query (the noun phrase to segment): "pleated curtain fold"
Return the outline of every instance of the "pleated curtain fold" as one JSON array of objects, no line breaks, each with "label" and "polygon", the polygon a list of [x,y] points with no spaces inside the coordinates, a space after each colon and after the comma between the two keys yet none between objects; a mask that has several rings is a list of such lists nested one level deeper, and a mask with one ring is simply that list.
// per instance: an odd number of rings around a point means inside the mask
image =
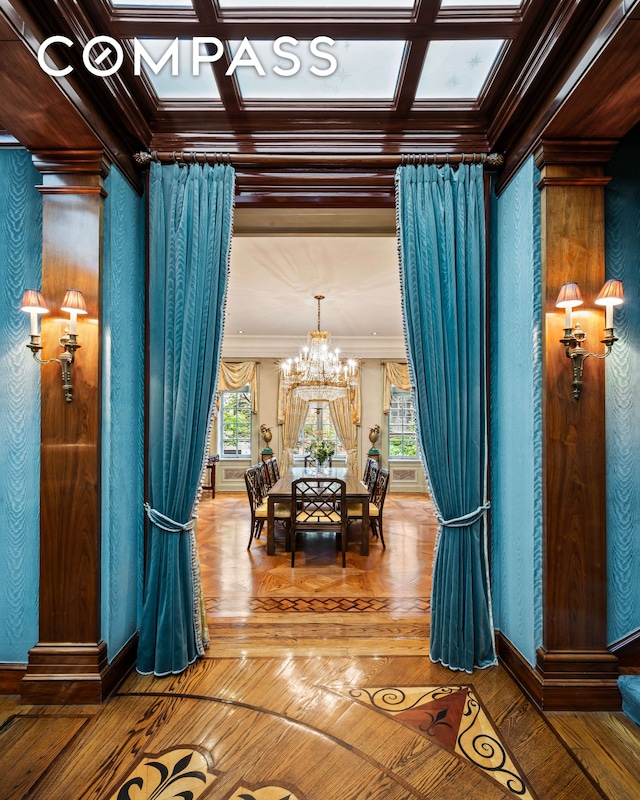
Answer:
[{"label": "pleated curtain fold", "polygon": [[216,395],[216,411],[219,411],[220,395],[223,391],[230,391],[239,390],[248,384],[251,395],[252,409],[252,413],[257,414],[259,410],[258,373],[257,366],[257,362],[253,361],[245,362],[221,362]]},{"label": "pleated curtain fold", "polygon": [[442,166],[400,166],[396,173],[396,196],[402,297],[409,370],[414,392],[420,444],[439,524],[433,570],[430,647],[431,660],[467,672],[496,663],[487,553],[487,491],[485,245],[484,179],[481,165],[460,165],[455,171],[449,164]]},{"label": "pleated curtain fold", "polygon": [[355,415],[352,401],[350,395],[348,394],[329,403],[329,408],[332,421],[338,435],[347,454],[347,469],[353,472],[357,472],[357,426],[354,420]]},{"label": "pleated curtain fold", "polygon": [[219,369],[233,219],[235,177],[232,166],[190,165],[184,166],[151,164],[149,191],[149,383],[147,515],[149,519],[144,596],[138,651],[137,669],[140,673],[162,675],[179,673],[205,652],[208,637],[202,614],[202,597],[195,531],[195,516]]},{"label": "pleated curtain fold", "polygon": [[412,388],[407,364],[398,362],[385,362],[383,365],[383,414],[389,414],[390,410],[392,391],[393,386],[402,391],[410,391]]},{"label": "pleated curtain fold", "polygon": [[302,399],[293,391],[289,390],[281,393],[283,398],[282,417],[282,447],[281,472],[294,466],[294,450],[308,413],[309,401]]}]

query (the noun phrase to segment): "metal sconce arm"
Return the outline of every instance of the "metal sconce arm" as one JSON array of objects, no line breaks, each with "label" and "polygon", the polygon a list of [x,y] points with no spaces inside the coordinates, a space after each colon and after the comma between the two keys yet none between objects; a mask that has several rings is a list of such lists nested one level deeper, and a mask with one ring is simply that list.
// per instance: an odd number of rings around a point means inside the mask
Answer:
[{"label": "metal sconce arm", "polygon": [[578,399],[581,393],[584,364],[587,358],[591,357],[599,359],[604,359],[610,354],[614,343],[619,340],[614,335],[613,328],[605,329],[605,336],[601,341],[605,346],[605,352],[599,354],[587,352],[583,345],[586,339],[586,333],[577,323],[574,329],[565,329],[565,335],[560,341],[565,347],[566,356],[571,359],[573,377],[572,382],[574,398]]},{"label": "metal sconce arm", "polygon": [[40,335],[31,335],[30,342],[26,345],[32,352],[35,361],[40,364],[58,363],[61,368],[62,382],[66,401],[70,403],[73,399],[73,388],[71,374],[71,366],[74,362],[75,358],[75,351],[81,347],[77,342],[77,336],[74,334],[66,334],[59,339],[60,346],[63,350],[59,357],[47,359],[41,359],[38,354],[43,348]]}]

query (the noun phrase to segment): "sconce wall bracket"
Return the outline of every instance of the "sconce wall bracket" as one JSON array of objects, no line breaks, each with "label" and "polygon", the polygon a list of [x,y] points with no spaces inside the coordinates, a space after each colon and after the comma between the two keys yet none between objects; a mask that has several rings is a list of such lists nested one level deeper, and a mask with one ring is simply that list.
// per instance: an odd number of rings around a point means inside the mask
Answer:
[{"label": "sconce wall bracket", "polygon": [[606,349],[604,353],[599,354],[587,352],[583,345],[586,339],[586,333],[577,323],[575,328],[565,328],[565,335],[560,341],[565,347],[566,356],[571,359],[573,378],[572,382],[574,398],[579,399],[582,387],[582,376],[586,359],[591,357],[604,360],[610,353],[613,345],[618,339],[613,332],[613,328],[606,328],[604,338],[600,341],[605,345]]},{"label": "sconce wall bracket", "polygon": [[70,403],[73,399],[73,388],[71,374],[71,367],[75,359],[75,353],[81,346],[77,341],[77,335],[68,333],[59,338],[59,344],[63,351],[58,358],[42,359],[39,356],[39,352],[43,349],[40,335],[30,335],[30,342],[26,345],[32,352],[35,361],[40,364],[56,363],[60,365],[64,392],[66,401]]}]

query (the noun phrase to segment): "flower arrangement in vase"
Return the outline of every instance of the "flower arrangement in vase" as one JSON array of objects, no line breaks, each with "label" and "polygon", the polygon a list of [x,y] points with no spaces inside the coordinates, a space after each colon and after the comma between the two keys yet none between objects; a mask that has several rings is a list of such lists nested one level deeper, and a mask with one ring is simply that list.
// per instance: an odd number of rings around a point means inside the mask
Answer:
[{"label": "flower arrangement in vase", "polygon": [[333,442],[328,442],[322,439],[317,439],[310,445],[309,450],[310,454],[317,460],[319,466],[323,465],[325,461],[333,456],[335,452],[335,448]]}]

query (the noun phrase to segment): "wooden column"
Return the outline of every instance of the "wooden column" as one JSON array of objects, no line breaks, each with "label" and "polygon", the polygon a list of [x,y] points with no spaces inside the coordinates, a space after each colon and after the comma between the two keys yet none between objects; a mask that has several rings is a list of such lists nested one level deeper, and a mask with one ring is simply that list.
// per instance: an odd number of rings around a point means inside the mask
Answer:
[{"label": "wooden column", "polygon": [[57,364],[42,365],[40,534],[39,641],[30,651],[27,670],[21,684],[21,703],[99,703],[104,697],[103,675],[107,665],[106,645],[101,641],[100,554],[100,278],[102,251],[103,177],[107,174],[100,151],[40,154],[32,158],[42,174],[43,223],[42,290],[51,312],[42,317],[43,358],[57,357],[61,351],[57,341],[69,325],[69,316],[59,311],[66,289],[77,289],[83,292],[89,314],[78,318],[77,333],[80,346],[72,368],[73,400],[67,403],[62,387],[61,370]]},{"label": "wooden column", "polygon": [[607,649],[606,496],[604,365],[601,360],[590,358],[585,363],[582,393],[578,399],[573,397],[571,364],[560,341],[564,334],[564,310],[554,306],[562,283],[578,281],[585,304],[573,314],[587,334],[586,351],[603,353],[604,310],[593,303],[604,281],[604,192],[607,181],[603,166],[612,157],[611,143],[544,143],[540,146],[535,160],[541,170],[541,240],[546,309],[545,318],[543,436],[544,484],[543,591],[543,645],[538,651],[536,669],[540,704],[547,709],[618,709],[620,701],[616,683],[618,661]]}]

